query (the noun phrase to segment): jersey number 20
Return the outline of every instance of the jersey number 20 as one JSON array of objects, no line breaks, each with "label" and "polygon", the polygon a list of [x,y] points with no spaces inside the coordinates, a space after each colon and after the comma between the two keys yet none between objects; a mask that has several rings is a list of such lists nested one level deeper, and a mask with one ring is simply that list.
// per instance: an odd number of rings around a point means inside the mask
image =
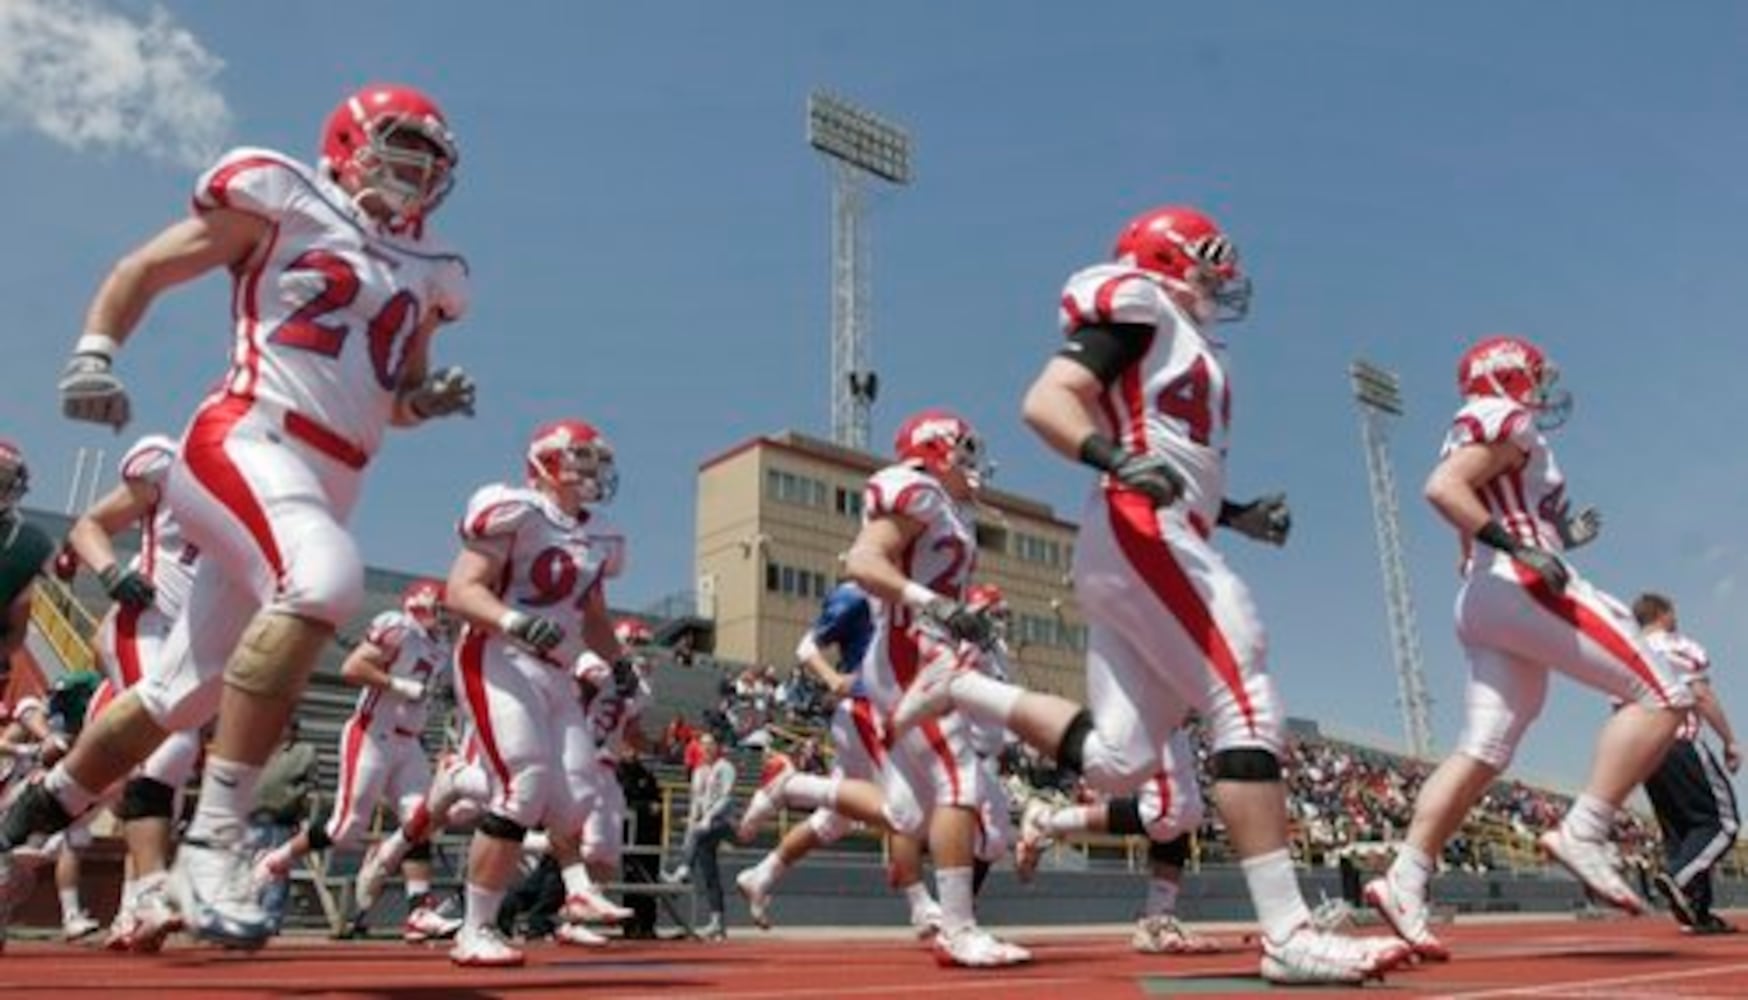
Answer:
[{"label": "jersey number 20", "polygon": [[[317,249],[304,252],[285,267],[287,272],[314,273],[323,279],[322,291],[287,318],[269,338],[273,343],[337,358],[352,330],[345,322],[322,322],[325,316],[351,306],[360,291],[360,281],[354,266],[344,258],[329,251]],[[402,333],[418,328],[419,304],[413,293],[403,289],[390,298],[372,318],[366,332],[369,354],[378,384],[391,392],[398,384],[410,337],[402,341],[398,357],[394,348]]]}]

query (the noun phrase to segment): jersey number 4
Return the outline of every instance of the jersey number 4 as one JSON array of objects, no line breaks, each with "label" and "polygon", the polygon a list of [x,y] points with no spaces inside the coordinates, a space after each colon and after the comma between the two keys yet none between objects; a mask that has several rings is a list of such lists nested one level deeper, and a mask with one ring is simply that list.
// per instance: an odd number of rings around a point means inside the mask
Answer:
[{"label": "jersey number 4", "polygon": [[[1170,382],[1159,391],[1156,404],[1160,412],[1180,422],[1193,443],[1206,447],[1211,443],[1215,418],[1212,400],[1212,378],[1205,358],[1198,356],[1188,370]],[[1230,396],[1223,391],[1220,416],[1223,423],[1229,418]]]},{"label": "jersey number 4", "polygon": [[[287,273],[311,273],[323,278],[323,290],[284,321],[268,338],[275,343],[333,358],[338,356],[352,330],[345,322],[322,322],[326,316],[352,306],[360,290],[360,280],[353,265],[335,253],[317,249],[303,253],[286,266]],[[370,357],[378,384],[389,392],[397,387],[411,337],[402,338],[401,334],[417,329],[420,304],[412,293],[403,289],[390,298],[369,322],[366,334]],[[398,357],[395,350],[397,340],[401,340]]]}]

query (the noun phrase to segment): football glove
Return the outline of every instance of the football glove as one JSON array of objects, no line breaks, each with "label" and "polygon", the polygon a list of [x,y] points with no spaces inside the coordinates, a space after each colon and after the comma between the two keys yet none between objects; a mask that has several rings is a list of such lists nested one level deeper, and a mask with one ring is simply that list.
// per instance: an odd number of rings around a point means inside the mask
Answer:
[{"label": "football glove", "polygon": [[1277,546],[1283,546],[1287,540],[1292,526],[1292,516],[1284,493],[1274,493],[1243,504],[1223,503],[1218,522],[1251,539]]},{"label": "football glove", "polygon": [[111,360],[102,354],[80,353],[73,356],[66,365],[57,384],[63,415],[70,419],[105,424],[119,432],[131,419],[131,404],[123,383],[111,370]]},{"label": "football glove", "polygon": [[117,603],[132,609],[141,610],[151,606],[155,600],[155,589],[152,583],[139,573],[130,569],[125,569],[117,562],[99,573],[99,578],[107,594]]},{"label": "football glove", "polygon": [[1570,571],[1559,556],[1542,548],[1524,543],[1514,537],[1496,521],[1489,521],[1476,534],[1476,540],[1509,555],[1520,565],[1531,570],[1543,584],[1556,594],[1563,593],[1570,582]]},{"label": "football glove", "polygon": [[544,654],[563,642],[564,634],[562,627],[548,619],[513,610],[506,615],[502,624],[502,631],[513,642],[537,654]]},{"label": "football glove", "polygon": [[1569,515],[1567,506],[1562,508],[1560,520],[1557,525],[1564,547],[1569,550],[1580,548],[1595,540],[1602,528],[1602,517],[1600,511],[1595,506],[1587,506],[1574,515]]},{"label": "football glove", "polygon": [[458,413],[473,417],[476,391],[476,384],[461,368],[450,366],[429,374],[422,383],[406,393],[407,408],[422,420],[452,415]]}]

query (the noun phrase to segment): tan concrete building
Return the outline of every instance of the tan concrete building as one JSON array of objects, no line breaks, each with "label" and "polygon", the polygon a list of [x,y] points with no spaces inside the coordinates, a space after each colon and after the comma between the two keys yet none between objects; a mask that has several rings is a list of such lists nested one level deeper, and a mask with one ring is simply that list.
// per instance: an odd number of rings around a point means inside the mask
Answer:
[{"label": "tan concrete building", "polygon": [[[699,468],[695,552],[700,613],[715,620],[715,655],[728,659],[788,666],[798,639],[815,617],[821,600],[839,578],[842,557],[859,529],[864,483],[886,460],[791,431],[750,439],[704,461]],[[1048,505],[991,489],[979,509],[977,580],[1001,585],[1015,613],[1011,636],[1023,684],[1078,699],[1084,695],[1085,627],[1073,602],[1068,576],[1076,525],[1057,517]]]}]

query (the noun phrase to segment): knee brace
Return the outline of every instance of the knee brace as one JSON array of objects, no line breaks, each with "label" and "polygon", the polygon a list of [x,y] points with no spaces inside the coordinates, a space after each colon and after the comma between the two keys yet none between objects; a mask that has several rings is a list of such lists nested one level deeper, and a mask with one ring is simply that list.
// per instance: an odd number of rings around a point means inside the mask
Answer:
[{"label": "knee brace", "polygon": [[1186,865],[1190,854],[1190,836],[1186,833],[1166,842],[1150,841],[1148,849],[1148,859],[1154,866],[1166,866],[1181,869]]},{"label": "knee brace", "polygon": [[247,628],[225,668],[225,682],[229,686],[264,699],[294,701],[300,696],[324,649],[335,633],[335,627],[325,622],[286,613],[271,612],[257,615]]},{"label": "knee brace", "polygon": [[408,861],[429,863],[432,859],[432,845],[429,839],[416,842],[404,855],[404,860]]},{"label": "knee brace", "polygon": [[1109,800],[1107,804],[1107,816],[1108,832],[1121,835],[1140,835],[1145,833],[1145,827],[1140,815],[1140,805],[1138,799],[1130,797]]},{"label": "knee brace", "polygon": [[480,823],[478,829],[481,834],[497,839],[511,842],[520,845],[527,835],[527,827],[495,812],[490,812]]},{"label": "knee brace", "polygon": [[125,822],[149,819],[172,819],[174,811],[175,789],[152,778],[136,777],[128,781],[125,785],[116,811],[118,818]]},{"label": "knee brace", "polygon": [[331,847],[334,841],[329,829],[332,821],[332,816],[325,813],[313,818],[307,830],[307,838],[311,851],[321,851]]},{"label": "knee brace", "polygon": [[156,722],[146,710],[140,698],[130,692],[114,702],[82,737],[81,743],[89,742],[100,757],[105,759],[103,766],[107,774],[103,780],[107,782],[110,775],[123,776],[148,759],[170,734]]},{"label": "knee brace", "polygon": [[1215,781],[1258,782],[1278,782],[1282,780],[1282,771],[1278,757],[1271,751],[1253,747],[1238,747],[1216,751],[1211,756],[1210,771]]},{"label": "knee brace", "polygon": [[1094,720],[1089,710],[1083,708],[1073,717],[1063,735],[1055,754],[1058,765],[1065,770],[1078,774],[1083,770],[1084,754],[1084,747],[1088,737],[1095,729]]},{"label": "knee brace", "polygon": [[807,824],[822,844],[831,844],[841,839],[851,831],[855,824],[834,811],[822,808],[817,810],[807,819]]}]

